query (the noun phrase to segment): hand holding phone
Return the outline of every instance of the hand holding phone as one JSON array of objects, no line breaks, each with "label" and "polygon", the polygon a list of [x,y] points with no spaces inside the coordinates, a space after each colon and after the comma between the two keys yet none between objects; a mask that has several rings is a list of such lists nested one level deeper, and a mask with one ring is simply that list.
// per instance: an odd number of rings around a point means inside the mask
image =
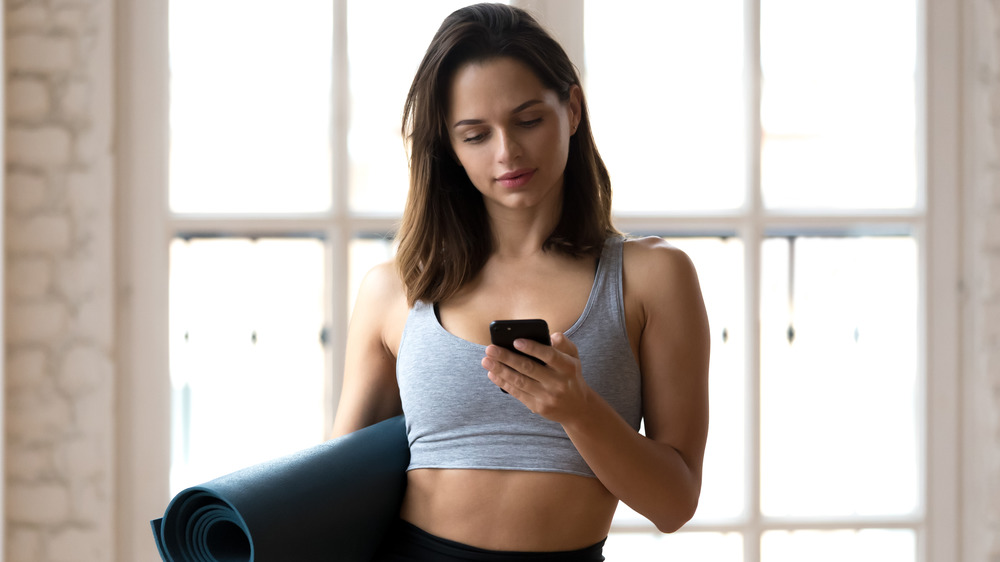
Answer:
[{"label": "hand holding phone", "polygon": [[515,339],[529,339],[547,345],[551,345],[547,323],[541,319],[522,319],[520,320],[499,320],[491,322],[490,327],[491,340],[493,344],[510,350],[544,365],[543,361],[517,350],[513,345]]}]

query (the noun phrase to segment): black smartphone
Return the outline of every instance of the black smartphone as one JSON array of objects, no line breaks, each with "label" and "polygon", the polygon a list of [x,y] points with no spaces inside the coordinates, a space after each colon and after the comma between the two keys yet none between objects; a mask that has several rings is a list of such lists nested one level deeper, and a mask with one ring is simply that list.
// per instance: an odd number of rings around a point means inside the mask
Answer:
[{"label": "black smartphone", "polygon": [[521,319],[519,320],[499,320],[491,322],[490,326],[491,342],[495,345],[508,349],[532,359],[539,363],[544,364],[541,360],[527,355],[514,348],[513,341],[520,338],[533,340],[546,345],[551,345],[547,323],[541,319]]}]

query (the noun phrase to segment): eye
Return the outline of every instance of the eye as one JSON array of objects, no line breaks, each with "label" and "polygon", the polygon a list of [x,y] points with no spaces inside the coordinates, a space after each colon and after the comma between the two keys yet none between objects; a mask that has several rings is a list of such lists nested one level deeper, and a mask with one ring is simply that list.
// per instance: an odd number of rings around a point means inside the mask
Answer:
[{"label": "eye", "polygon": [[477,144],[481,142],[485,139],[486,135],[485,133],[482,133],[474,135],[464,137],[462,140],[463,143],[473,144]]},{"label": "eye", "polygon": [[535,118],[537,119],[528,120],[520,122],[519,126],[526,128],[531,128],[541,123],[543,119],[539,118]]}]

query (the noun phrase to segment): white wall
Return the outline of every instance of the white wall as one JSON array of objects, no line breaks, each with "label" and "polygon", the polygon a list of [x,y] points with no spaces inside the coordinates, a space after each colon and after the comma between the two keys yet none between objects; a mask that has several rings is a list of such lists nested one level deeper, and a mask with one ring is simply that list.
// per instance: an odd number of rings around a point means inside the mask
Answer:
[{"label": "white wall", "polygon": [[1000,558],[1000,4],[990,0],[976,0],[966,3],[965,129],[965,203],[964,232],[966,293],[964,335],[964,450],[963,531],[964,559],[970,561],[997,562]]},{"label": "white wall", "polygon": [[5,442],[6,561],[108,561],[114,558],[115,438],[114,428],[115,330],[113,178],[114,69],[112,62],[113,0],[12,1],[6,2],[6,211],[6,363]]},{"label": "white wall", "polygon": [[[144,180],[162,172],[142,165],[143,147],[115,145],[114,131],[141,129],[142,103],[162,103],[162,96],[119,90],[119,62],[130,63],[130,53],[116,47],[116,26],[130,25],[132,12],[160,2],[142,0],[6,0],[6,125],[4,300],[1,307],[6,319],[5,352],[5,559],[12,562],[135,562],[147,554],[155,556],[145,519],[156,515],[130,509],[127,499],[143,494],[145,474],[137,474],[128,460],[143,455],[137,448],[145,435],[133,432],[137,420],[163,412],[146,412],[135,401],[140,388],[149,388],[143,358],[159,364],[163,359],[130,356],[128,330],[143,329],[137,320],[123,328],[121,318],[141,318],[131,287],[117,286],[115,273],[144,242],[163,234],[140,231],[141,223],[124,220],[115,206],[136,199]],[[962,560],[968,562],[1000,561],[1000,12],[994,0],[966,0],[963,84],[964,215],[962,219],[964,292],[961,377],[963,422]]]}]

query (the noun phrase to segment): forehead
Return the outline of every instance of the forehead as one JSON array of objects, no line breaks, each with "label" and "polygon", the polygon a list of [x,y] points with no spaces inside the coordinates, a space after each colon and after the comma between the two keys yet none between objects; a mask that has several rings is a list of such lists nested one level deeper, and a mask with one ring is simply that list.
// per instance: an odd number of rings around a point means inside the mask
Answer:
[{"label": "forehead", "polygon": [[530,100],[538,100],[548,104],[558,104],[558,96],[554,91],[545,87],[535,73],[524,63],[512,58],[498,58],[485,61],[468,63],[459,68],[453,76],[449,92],[449,116],[453,119],[486,118],[495,114],[506,114]]}]

